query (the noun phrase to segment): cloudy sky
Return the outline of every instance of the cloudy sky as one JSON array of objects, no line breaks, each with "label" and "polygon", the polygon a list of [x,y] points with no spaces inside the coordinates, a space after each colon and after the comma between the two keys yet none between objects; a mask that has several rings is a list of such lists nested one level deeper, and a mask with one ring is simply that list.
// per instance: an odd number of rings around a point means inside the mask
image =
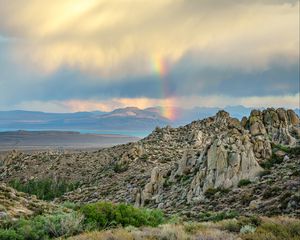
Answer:
[{"label": "cloudy sky", "polygon": [[20,109],[56,112],[65,112],[95,110],[110,110],[117,107],[134,106],[142,108],[159,105],[180,107],[241,105],[253,107],[280,106],[292,108],[299,107],[299,0],[162,0],[156,1],[148,0],[0,0],[0,110]]}]

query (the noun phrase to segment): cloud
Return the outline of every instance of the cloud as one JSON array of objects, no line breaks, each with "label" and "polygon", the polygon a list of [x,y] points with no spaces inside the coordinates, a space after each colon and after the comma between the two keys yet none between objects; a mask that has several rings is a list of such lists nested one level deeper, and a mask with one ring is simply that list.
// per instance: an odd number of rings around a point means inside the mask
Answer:
[{"label": "cloud", "polygon": [[205,0],[164,0],[160,1],[146,0],[113,0],[109,1],[99,0],[36,0],[18,1],[0,0],[0,86],[1,92],[0,97],[1,109],[18,108],[55,111],[76,111],[100,109],[107,110],[114,108],[134,105],[142,108],[156,105],[205,106],[217,106],[243,104],[249,106],[264,104],[295,106],[299,91],[299,1],[295,0],[221,0],[217,1]]},{"label": "cloud", "polygon": [[249,70],[267,68],[274,56],[281,56],[294,63],[299,56],[299,1],[220,1],[216,2],[207,0],[191,1],[182,0],[146,1],[131,0],[117,1],[92,0],[88,1],[80,0],[73,1],[69,0],[61,1],[56,0],[46,1],[30,0],[25,2],[19,1],[15,2],[0,0],[4,3],[0,11],[0,31],[7,35],[20,39],[14,49],[14,58],[22,64],[26,64],[33,69],[49,74],[54,72],[62,67],[77,69],[102,77],[102,81],[106,80],[119,79],[124,76],[137,76],[150,74],[153,70],[153,61],[157,58],[168,59],[170,63],[177,63],[186,53],[191,52],[206,60],[202,63],[210,66],[227,66]]}]

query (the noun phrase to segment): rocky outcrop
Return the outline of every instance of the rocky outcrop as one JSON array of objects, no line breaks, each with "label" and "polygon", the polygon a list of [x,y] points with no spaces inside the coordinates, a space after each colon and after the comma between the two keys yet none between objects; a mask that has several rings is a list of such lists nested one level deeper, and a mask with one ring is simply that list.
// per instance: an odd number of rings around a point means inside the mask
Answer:
[{"label": "rocky outcrop", "polygon": [[267,134],[271,141],[277,144],[281,144],[293,146],[297,145],[297,138],[299,138],[298,130],[299,128],[299,118],[294,111],[290,110],[286,110],[282,108],[276,109],[270,108],[263,111],[255,110],[252,111],[248,120],[250,131],[253,137],[260,135],[265,135]]},{"label": "rocky outcrop", "polygon": [[[262,192],[256,196],[256,192],[246,193],[242,198],[238,195],[241,191],[238,185],[241,180],[246,180],[258,186],[266,187],[268,183],[261,183],[263,175],[266,171],[261,166],[274,156],[282,162],[291,184],[284,183],[284,177],[277,178],[276,174],[269,174],[270,178],[262,181],[277,182],[281,187],[290,186],[289,192],[294,191],[298,177],[297,171],[288,170],[297,168],[297,157],[293,155],[287,157],[286,149],[299,146],[300,134],[299,118],[292,110],[276,109],[271,108],[262,111],[253,109],[249,117],[245,117],[240,121],[229,116],[228,112],[220,111],[214,116],[177,128],[168,127],[155,129],[149,136],[135,143],[131,143],[103,149],[94,152],[68,153],[14,153],[8,156],[0,167],[0,179],[7,182],[13,179],[20,179],[25,182],[30,178],[51,178],[55,177],[71,182],[79,182],[80,186],[77,190],[67,193],[57,201],[91,202],[100,201],[127,202],[137,206],[158,207],[169,213],[173,213],[179,211],[188,213],[192,211],[198,212],[202,209],[209,210],[219,210],[225,207],[230,208],[226,203],[226,199],[220,200],[221,205],[215,202],[213,207],[210,202],[209,194],[217,192],[214,199],[222,198],[224,192],[230,191],[240,203],[234,204],[234,197],[228,196],[235,209],[249,205],[249,199],[266,204],[262,198]],[[290,203],[287,213],[297,212],[297,195],[293,194],[293,199]],[[277,198],[276,203],[281,201]]]},{"label": "rocky outcrop", "polygon": [[150,182],[146,184],[143,190],[134,190],[135,196],[134,195],[135,201],[135,206],[144,206],[148,201],[153,200],[158,203],[161,201],[158,199],[163,186],[164,180],[163,175],[158,167],[156,167],[152,169]]}]

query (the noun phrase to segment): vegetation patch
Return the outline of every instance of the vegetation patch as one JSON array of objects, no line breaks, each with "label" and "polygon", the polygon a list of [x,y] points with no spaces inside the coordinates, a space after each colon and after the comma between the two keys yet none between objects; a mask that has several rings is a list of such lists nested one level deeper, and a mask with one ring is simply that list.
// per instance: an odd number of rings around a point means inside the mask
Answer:
[{"label": "vegetation patch", "polygon": [[128,226],[130,225],[135,227],[146,226],[151,226],[155,227],[164,222],[164,217],[163,213],[159,210],[153,210],[138,208],[132,207],[134,206],[124,204],[120,204],[116,205],[108,202],[97,202],[99,203],[88,204],[82,207],[81,210],[85,217],[85,223],[93,225],[100,229],[116,226]]},{"label": "vegetation patch", "polygon": [[65,181],[59,180],[61,181],[54,181],[50,179],[43,179],[39,180],[29,180],[28,182],[24,182],[24,183],[19,180],[14,180],[9,182],[9,186],[19,191],[27,193],[32,195],[36,195],[38,199],[47,200],[53,200],[54,198],[62,196],[65,193],[77,189],[79,185],[79,183],[69,183]]},{"label": "vegetation patch", "polygon": [[229,210],[231,211],[214,212],[201,212],[199,215],[199,220],[200,222],[207,221],[213,221],[215,222],[220,221],[226,219],[231,219],[235,218],[239,216],[239,213],[237,211],[233,211]]},{"label": "vegetation patch", "polygon": [[127,164],[117,163],[115,164],[114,164],[113,168],[114,172],[119,173],[120,173],[124,172],[128,170],[128,166]]},{"label": "vegetation patch", "polygon": [[246,186],[252,183],[249,179],[241,179],[238,184],[238,187],[241,187]]},{"label": "vegetation patch", "polygon": [[225,194],[229,193],[230,191],[230,189],[223,188],[217,187],[219,188],[211,188],[207,189],[205,193],[204,192],[205,197],[209,198],[213,198],[214,197],[216,193]]},{"label": "vegetation patch", "polygon": [[63,236],[65,237],[74,235],[79,233],[83,231],[83,227],[82,220],[83,222],[83,217],[80,213],[76,212],[66,213],[61,212],[50,215],[41,215],[34,217],[30,219],[26,219],[22,218],[17,221],[9,221],[2,225],[0,229],[0,240],[37,240],[54,238]]},{"label": "vegetation patch", "polygon": [[261,167],[263,167],[265,169],[269,169],[275,165],[275,164],[279,164],[283,162],[283,158],[278,156],[273,153],[270,159],[269,159],[265,161],[260,163]]}]

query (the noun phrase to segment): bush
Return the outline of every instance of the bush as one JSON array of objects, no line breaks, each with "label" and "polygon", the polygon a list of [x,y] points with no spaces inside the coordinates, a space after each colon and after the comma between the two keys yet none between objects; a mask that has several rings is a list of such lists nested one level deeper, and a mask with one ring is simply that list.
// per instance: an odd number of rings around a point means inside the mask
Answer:
[{"label": "bush", "polygon": [[271,158],[266,161],[265,161],[260,164],[262,168],[263,167],[265,169],[269,169],[275,165],[275,164],[279,164],[283,162],[283,158],[278,156],[277,156],[273,153],[271,157]]},{"label": "bush", "polygon": [[68,183],[64,181],[61,181],[57,182],[50,179],[43,179],[41,180],[31,180],[27,182],[23,183],[19,180],[14,180],[10,182],[9,181],[9,185],[19,191],[35,195],[40,199],[47,200],[53,200],[54,198],[62,196],[66,192],[74,190],[78,187],[78,183]]},{"label": "bush", "polygon": [[114,172],[119,173],[120,173],[124,172],[128,170],[128,164],[116,163],[113,167]]},{"label": "bush", "polygon": [[97,202],[99,203],[88,204],[82,207],[81,210],[84,215],[86,219],[86,224],[89,224],[97,226],[97,228],[102,229],[108,227],[121,225],[122,226],[128,226],[130,225],[135,227],[146,226],[151,226],[155,227],[164,222],[164,217],[161,211],[157,210],[152,210],[142,209],[136,208],[130,205],[122,204],[116,205],[111,203],[105,202]]},{"label": "bush", "polygon": [[210,188],[206,190],[204,194],[206,196],[204,197],[210,198],[214,197],[215,194],[219,192],[222,194],[226,194],[230,192],[230,190],[225,188],[221,188],[220,187],[216,188]]},{"label": "bush", "polygon": [[11,222],[7,229],[0,229],[0,240],[37,240],[53,238],[64,236],[65,237],[73,235],[79,233],[83,230],[83,216],[75,212],[71,213],[58,213],[51,215],[43,215],[37,216],[31,219],[24,219],[22,218],[15,222]]},{"label": "bush", "polygon": [[236,211],[223,211],[221,212],[215,212],[217,213],[210,212],[206,212],[200,213],[199,217],[199,221],[213,221],[215,222],[220,221],[226,219],[230,219],[235,218],[239,216],[239,213]]},{"label": "bush", "polygon": [[246,186],[252,183],[249,179],[241,179],[238,184],[238,187]]},{"label": "bush", "polygon": [[280,195],[282,190],[277,186],[273,186],[273,187],[266,188],[262,195],[263,199],[268,199],[272,197]]},{"label": "bush", "polygon": [[249,233],[254,233],[256,231],[256,227],[250,225],[246,225],[244,226],[240,229],[240,233],[242,234]]},{"label": "bush", "polygon": [[17,233],[15,230],[11,229],[0,229],[0,239],[3,240],[21,240],[24,238],[18,234]]},{"label": "bush", "polygon": [[291,240],[296,240],[300,239],[300,222],[299,220],[291,219],[287,219],[281,220],[280,218],[277,222],[275,218],[275,221],[269,221],[271,220],[266,221],[263,223],[258,227],[257,228],[255,232],[251,233],[246,233],[242,235],[242,239],[247,240],[284,240],[288,239]]},{"label": "bush", "polygon": [[222,227],[223,229],[228,231],[231,232],[238,232],[236,233],[240,232],[241,226],[237,220],[229,220],[227,221],[222,223]]}]

